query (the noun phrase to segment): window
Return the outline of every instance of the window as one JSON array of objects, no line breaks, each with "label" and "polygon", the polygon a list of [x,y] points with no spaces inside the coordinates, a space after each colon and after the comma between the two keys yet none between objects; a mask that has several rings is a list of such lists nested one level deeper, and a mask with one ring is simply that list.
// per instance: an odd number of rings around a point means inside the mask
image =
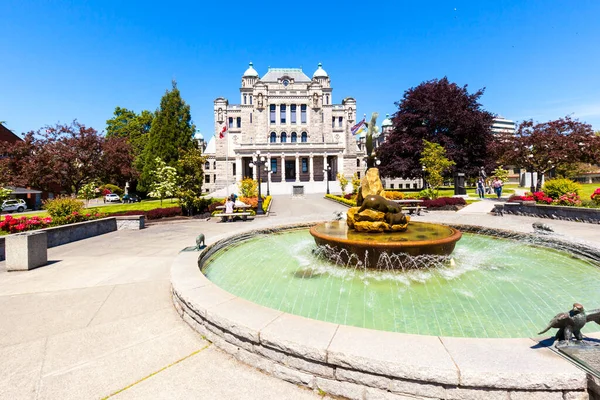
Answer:
[{"label": "window", "polygon": [[307,173],[308,171],[308,159],[306,158],[302,158],[302,173]]},{"label": "window", "polygon": [[205,175],[205,183],[210,183],[210,175]]},{"label": "window", "polygon": [[271,170],[273,173],[277,173],[277,159],[273,158],[272,160],[271,158]]},{"label": "window", "polygon": [[270,122],[271,124],[275,124],[276,120],[276,105],[272,104],[270,106]]},{"label": "window", "polygon": [[306,143],[307,141],[307,134],[306,132],[302,132],[301,137],[301,142]]},{"label": "window", "polygon": [[302,124],[306,124],[307,120],[306,113],[307,107],[304,103],[302,106],[301,104],[301,122]]},{"label": "window", "polygon": [[324,121],[324,114],[321,110],[321,123],[325,122]]},{"label": "window", "polygon": [[241,128],[241,117],[237,117],[236,122],[236,126],[237,128]]},{"label": "window", "polygon": [[296,107],[298,107],[294,104],[293,103],[290,107],[291,114],[290,118],[291,120],[291,124],[296,124]]},{"label": "window", "polygon": [[338,125],[341,129],[343,122],[343,117],[339,117],[338,120]]},{"label": "window", "polygon": [[231,128],[233,128],[233,117],[229,117],[229,123],[228,127]]},{"label": "window", "polygon": [[270,142],[272,143],[276,143],[276,134],[275,132],[271,132],[270,137]]},{"label": "window", "polygon": [[361,177],[361,172],[359,171],[357,171],[357,178],[360,179]]},{"label": "window", "polygon": [[336,121],[334,116],[333,118],[332,116],[332,128],[335,128],[335,121]]},{"label": "window", "polygon": [[206,161],[205,164],[204,169],[206,170],[210,169],[210,162]]},{"label": "window", "polygon": [[249,104],[252,105],[253,103],[253,97],[251,94],[249,97]]},{"label": "window", "polygon": [[244,105],[247,104],[247,96],[245,93],[243,96],[243,103]]},{"label": "window", "polygon": [[390,186],[391,189],[394,189],[394,185],[393,182]]},{"label": "window", "polygon": [[236,163],[234,162],[232,162],[232,173],[234,177],[236,174]]},{"label": "window", "polygon": [[326,95],[326,103],[328,106],[329,102],[329,95]]},{"label": "window", "polygon": [[284,104],[280,105],[280,122],[281,124],[285,124],[286,122],[286,105],[282,105]]},{"label": "window", "polygon": [[358,161],[356,163],[356,167],[360,167],[360,159],[355,160]]},{"label": "window", "polygon": [[415,183],[413,183],[413,189],[417,189],[417,184]]},{"label": "window", "polygon": [[281,135],[280,139],[281,143],[283,143],[287,142],[287,136],[286,132],[282,132]]},{"label": "window", "polygon": [[216,169],[216,161],[214,161],[213,164],[213,169]]},{"label": "window", "polygon": [[292,132],[291,135],[291,142],[293,143],[297,142],[297,134],[296,132]]},{"label": "window", "polygon": [[215,184],[217,180],[216,176],[218,175],[214,174],[213,177],[213,181]]},{"label": "window", "polygon": [[252,125],[252,113],[250,113],[250,122]]}]

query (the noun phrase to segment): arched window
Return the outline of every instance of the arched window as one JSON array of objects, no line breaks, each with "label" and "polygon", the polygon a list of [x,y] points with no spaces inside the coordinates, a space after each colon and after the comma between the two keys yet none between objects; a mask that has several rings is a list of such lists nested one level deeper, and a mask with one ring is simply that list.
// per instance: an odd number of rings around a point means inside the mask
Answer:
[{"label": "arched window", "polygon": [[272,143],[276,143],[276,134],[275,132],[271,132],[270,135],[270,142]]},{"label": "arched window", "polygon": [[216,161],[214,161],[213,164],[213,169],[216,169]]},{"label": "arched window", "polygon": [[287,136],[286,132],[282,132],[281,135],[280,139],[281,143],[283,143],[287,142]]},{"label": "arched window", "polygon": [[297,142],[297,134],[296,132],[292,132],[291,135],[291,142],[293,143]]},{"label": "arched window", "polygon": [[251,94],[249,97],[249,102],[251,106],[253,103],[253,97]]},{"label": "arched window", "polygon": [[205,171],[206,170],[210,169],[210,163],[211,162],[207,161],[205,163],[204,169],[205,167]]},{"label": "arched window", "polygon": [[245,93],[243,96],[243,104],[245,105],[247,102],[247,96]]},{"label": "arched window", "polygon": [[302,132],[301,135],[301,142],[305,143],[306,141],[307,143],[307,132]]}]

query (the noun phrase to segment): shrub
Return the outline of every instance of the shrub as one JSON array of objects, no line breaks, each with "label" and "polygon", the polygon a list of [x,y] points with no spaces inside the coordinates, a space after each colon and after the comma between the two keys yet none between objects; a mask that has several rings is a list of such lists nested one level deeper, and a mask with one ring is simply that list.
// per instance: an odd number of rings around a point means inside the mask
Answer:
[{"label": "shrub", "polygon": [[146,219],[151,220],[178,216],[182,215],[182,211],[181,207],[172,207],[170,208],[157,208],[146,212]]},{"label": "shrub", "polygon": [[418,197],[421,199],[437,199],[439,194],[440,193],[436,190],[431,188],[427,188],[419,192]]},{"label": "shrub", "polygon": [[331,194],[328,194],[324,197],[331,199],[340,203],[345,204],[349,206],[354,207],[356,206],[356,201],[355,199],[349,200],[343,197],[336,196]]},{"label": "shrub", "polygon": [[225,203],[224,199],[213,199],[213,201],[208,207],[208,212],[213,213],[216,211],[218,206],[223,206]]},{"label": "shrub", "polygon": [[258,193],[258,185],[257,181],[253,180],[254,179],[248,177],[239,182],[240,197],[257,197]]},{"label": "shrub", "polygon": [[404,195],[402,192],[394,191],[383,191],[385,192],[381,195],[387,199],[394,200],[400,200],[404,199]]},{"label": "shrub", "polygon": [[345,194],[343,197],[348,200],[355,200],[356,198],[356,194],[348,193],[350,194]]},{"label": "shrub", "polygon": [[549,198],[557,199],[561,196],[569,193],[573,193],[578,194],[581,189],[581,185],[569,179],[561,178],[557,178],[545,182],[542,188],[542,192],[544,192]]},{"label": "shrub", "polygon": [[346,188],[349,182],[347,178],[341,173],[338,173],[336,177],[340,184],[342,195],[345,195]]},{"label": "shrub", "polygon": [[534,192],[533,194],[529,193],[528,192],[526,197],[527,197],[531,198],[539,204],[551,204],[554,200],[544,192],[540,191],[541,192]]},{"label": "shrub", "polygon": [[582,203],[580,197],[575,193],[568,193],[559,197],[555,202],[555,203],[559,205],[572,206],[580,206]]},{"label": "shrub", "polygon": [[58,198],[47,200],[43,202],[43,208],[46,209],[52,218],[63,218],[73,214],[74,213],[81,213],[85,205],[79,200],[69,197],[58,197]]},{"label": "shrub", "polygon": [[124,194],[124,190],[117,186],[112,184],[106,184],[100,187],[104,195],[109,193],[113,193],[118,195],[121,196]]},{"label": "shrub", "polygon": [[430,200],[423,200],[422,206],[429,208],[440,208],[448,206],[453,206],[466,205],[465,199],[461,197],[441,197],[436,199]]},{"label": "shrub", "polygon": [[597,188],[591,196],[591,200],[597,205],[600,205],[600,188]]}]

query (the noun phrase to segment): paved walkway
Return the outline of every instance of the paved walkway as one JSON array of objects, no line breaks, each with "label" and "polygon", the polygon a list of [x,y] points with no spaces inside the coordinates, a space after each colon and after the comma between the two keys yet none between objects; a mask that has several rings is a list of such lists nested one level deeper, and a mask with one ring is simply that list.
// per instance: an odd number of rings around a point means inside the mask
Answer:
[{"label": "paved walkway", "polygon": [[[203,232],[209,243],[236,232],[269,226],[332,219],[334,211],[345,211],[345,207],[316,195],[298,199],[282,196],[275,196],[271,216],[246,222],[220,223],[216,219],[154,224],[141,231],[120,231],[49,249],[50,265],[28,272],[5,273],[5,261],[0,263],[0,399],[98,399],[112,395],[116,398],[137,399],[157,398],[162,399],[319,399],[317,394],[263,374],[236,361],[203,339],[180,319],[173,308],[170,296],[169,270],[171,261],[180,249],[193,245],[197,234]],[[515,216],[495,217],[472,209],[470,213],[430,212],[414,219],[466,223],[532,232],[531,223],[537,219]],[[556,233],[599,244],[598,226],[561,221],[549,221]]]}]

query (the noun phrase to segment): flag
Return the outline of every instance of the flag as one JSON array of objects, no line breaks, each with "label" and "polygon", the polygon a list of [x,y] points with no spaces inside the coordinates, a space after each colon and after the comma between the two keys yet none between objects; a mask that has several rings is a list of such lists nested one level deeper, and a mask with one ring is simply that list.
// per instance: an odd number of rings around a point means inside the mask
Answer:
[{"label": "flag", "polygon": [[224,138],[224,135],[227,130],[227,126],[225,125],[222,129],[219,134],[219,138],[221,139]]},{"label": "flag", "polygon": [[353,135],[356,135],[362,132],[366,125],[364,117],[363,119],[351,128],[351,131]]}]

